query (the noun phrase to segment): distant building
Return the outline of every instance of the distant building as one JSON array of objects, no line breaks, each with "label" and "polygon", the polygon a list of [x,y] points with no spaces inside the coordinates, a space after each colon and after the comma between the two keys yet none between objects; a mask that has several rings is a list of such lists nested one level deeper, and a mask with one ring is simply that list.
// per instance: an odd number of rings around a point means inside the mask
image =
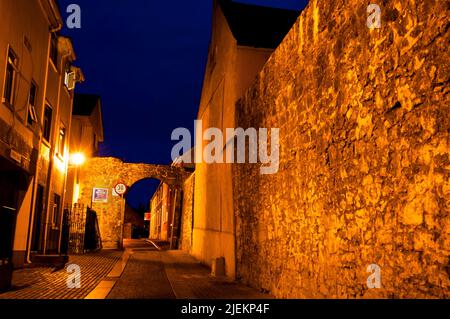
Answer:
[{"label": "distant building", "polygon": [[56,2],[52,0],[16,0],[14,1],[1,1],[0,38],[0,289],[8,287],[12,266],[21,267],[24,263],[29,262],[33,255],[60,254],[60,247],[63,203],[65,202],[65,185],[69,154],[68,136],[70,132],[75,83],[84,79],[81,70],[72,65],[76,58],[70,39],[57,35],[63,24]]},{"label": "distant building", "polygon": [[101,100],[100,96],[89,94],[75,94],[73,111],[73,115],[70,145],[73,152],[84,152],[86,156],[91,157],[97,155],[99,148],[99,143],[104,141],[104,136]]},{"label": "distant building", "polygon": [[[70,138],[70,145],[71,153],[76,156],[80,156],[82,161],[86,160],[97,155],[99,150],[99,143],[104,142],[104,133],[102,113],[102,105],[100,96],[89,94],[75,94],[72,116],[72,124]],[[83,168],[76,165],[70,165],[68,170],[67,189],[67,198],[66,205],[70,206],[79,202],[80,185],[78,179],[79,170]]]},{"label": "distant building", "polygon": [[[149,238],[163,241],[172,242],[172,246],[173,248],[177,247],[180,235],[181,229],[182,199],[184,193],[182,189],[178,189],[171,187],[165,183],[161,182],[150,201],[150,211],[151,215],[150,226],[150,231]],[[174,160],[171,166],[183,167],[188,171],[192,172],[196,169],[193,163],[193,148],[184,155]]]},{"label": "distant building", "polygon": [[150,232],[150,239],[155,239],[165,241],[170,241],[173,235],[172,230],[177,198],[175,198],[176,193],[175,189],[171,188],[166,184],[161,182],[157,190],[153,196],[150,202],[151,211]]},{"label": "distant building", "polygon": [[161,182],[156,191],[152,197],[150,201],[150,214],[151,212],[150,226],[149,239],[161,239],[161,231],[162,209],[162,203],[163,193],[162,184]]},{"label": "distant building", "polygon": [[144,220],[142,216],[133,208],[127,203],[125,207],[124,222],[123,239],[139,238],[143,234],[144,230]]}]

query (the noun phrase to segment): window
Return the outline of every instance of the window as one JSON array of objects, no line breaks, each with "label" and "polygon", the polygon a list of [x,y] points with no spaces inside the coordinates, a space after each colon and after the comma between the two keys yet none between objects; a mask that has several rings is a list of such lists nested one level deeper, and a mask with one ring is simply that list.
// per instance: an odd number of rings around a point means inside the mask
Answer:
[{"label": "window", "polygon": [[37,122],[37,118],[35,106],[36,104],[37,87],[36,85],[32,80],[29,93],[28,106],[28,116],[27,121],[30,126],[34,124],[33,123]]},{"label": "window", "polygon": [[68,68],[65,72],[65,76],[64,83],[67,89],[70,91],[74,90],[76,83],[76,76],[75,72],[74,72],[69,69]]},{"label": "window", "polygon": [[64,156],[65,147],[66,135],[66,130],[63,124],[61,124],[59,132],[58,145],[58,155],[63,156]]},{"label": "window", "polygon": [[58,51],[57,43],[58,41],[57,35],[54,33],[52,33],[51,40],[50,54],[50,58],[53,63],[55,67],[57,67]]},{"label": "window", "polygon": [[14,104],[13,103],[14,91],[14,85],[17,69],[18,61],[17,57],[10,47],[8,53],[6,69],[6,74],[4,90],[3,94],[4,100],[4,101],[10,105]]},{"label": "window", "polygon": [[44,113],[43,130],[43,135],[44,139],[48,142],[50,142],[50,138],[52,121],[52,108],[48,105],[46,105]]},{"label": "window", "polygon": [[34,253],[40,251],[43,246],[44,230],[45,227],[44,200],[45,187],[38,185],[36,194],[35,209],[34,221],[32,237],[32,244],[31,249]]}]

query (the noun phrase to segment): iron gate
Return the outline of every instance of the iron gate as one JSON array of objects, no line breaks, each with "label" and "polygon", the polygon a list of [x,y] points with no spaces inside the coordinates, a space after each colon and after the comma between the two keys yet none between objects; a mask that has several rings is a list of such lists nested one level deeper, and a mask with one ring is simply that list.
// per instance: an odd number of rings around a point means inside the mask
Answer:
[{"label": "iron gate", "polygon": [[76,204],[72,207],[66,207],[64,211],[64,218],[62,234],[63,237],[61,246],[63,251],[66,253],[73,253],[78,254],[101,249],[101,242],[96,212],[89,208],[82,205]]}]

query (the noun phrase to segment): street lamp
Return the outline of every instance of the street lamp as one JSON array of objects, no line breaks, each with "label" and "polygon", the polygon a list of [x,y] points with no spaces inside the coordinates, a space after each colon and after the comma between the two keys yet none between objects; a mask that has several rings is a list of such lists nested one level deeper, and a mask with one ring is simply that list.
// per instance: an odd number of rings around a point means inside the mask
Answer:
[{"label": "street lamp", "polygon": [[84,154],[82,153],[75,153],[70,156],[70,164],[74,166],[79,166],[83,165],[86,160],[86,158]]},{"label": "street lamp", "polygon": [[72,197],[72,204],[77,203],[79,199],[80,186],[79,179],[79,169],[86,161],[86,157],[84,153],[80,152],[75,152],[77,153],[72,153],[69,157],[69,162],[68,169],[70,169],[74,170],[73,173],[73,182],[71,176],[71,180],[72,184],[74,182]]}]

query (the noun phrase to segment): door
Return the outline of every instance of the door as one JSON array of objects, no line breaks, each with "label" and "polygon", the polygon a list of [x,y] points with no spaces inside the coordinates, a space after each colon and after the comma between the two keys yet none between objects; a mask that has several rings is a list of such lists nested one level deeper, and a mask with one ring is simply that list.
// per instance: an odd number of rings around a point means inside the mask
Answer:
[{"label": "door", "polygon": [[2,291],[10,288],[12,279],[13,266],[12,262],[14,238],[16,221],[16,212],[18,189],[18,175],[12,171],[4,171],[0,170],[0,291]]},{"label": "door", "polygon": [[61,197],[57,194],[53,194],[53,200],[51,204],[50,217],[49,223],[47,226],[47,238],[45,244],[45,250],[46,254],[55,254],[59,253],[59,243],[61,232]]},{"label": "door", "polygon": [[32,243],[31,250],[34,253],[43,252],[43,246],[45,226],[44,205],[43,207],[44,193],[44,188],[40,184],[37,188],[36,196],[35,211],[35,215],[33,227]]}]

